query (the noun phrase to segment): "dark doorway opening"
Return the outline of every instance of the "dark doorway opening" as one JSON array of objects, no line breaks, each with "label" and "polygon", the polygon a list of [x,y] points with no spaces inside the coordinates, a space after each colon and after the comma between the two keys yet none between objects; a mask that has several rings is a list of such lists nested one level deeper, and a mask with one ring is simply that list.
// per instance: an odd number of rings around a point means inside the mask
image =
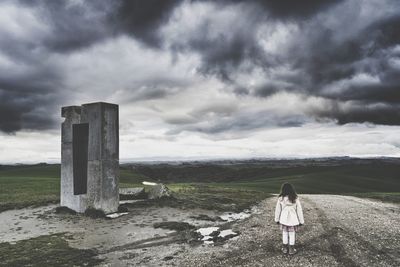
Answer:
[{"label": "dark doorway opening", "polygon": [[87,178],[88,156],[88,145],[89,123],[83,123],[81,124],[73,124],[73,137],[72,135],[73,144],[72,149],[73,147],[73,181],[74,195],[87,194]]}]

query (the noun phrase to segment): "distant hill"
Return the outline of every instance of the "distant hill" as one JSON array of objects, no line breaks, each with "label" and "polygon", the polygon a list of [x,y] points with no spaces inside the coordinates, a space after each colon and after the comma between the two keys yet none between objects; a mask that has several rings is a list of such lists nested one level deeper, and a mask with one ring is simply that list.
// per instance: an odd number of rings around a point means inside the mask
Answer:
[{"label": "distant hill", "polygon": [[286,181],[293,183],[300,192],[307,193],[378,192],[400,192],[400,158],[381,158],[363,159],[342,157],[340,158],[294,159],[270,160],[256,160],[199,162],[163,163],[151,164],[145,163],[122,164],[121,169],[146,177],[150,180],[167,183],[185,183],[189,182],[204,183],[222,183],[228,186],[242,186],[246,188],[262,189],[271,192],[276,192],[282,183]]},{"label": "distant hill", "polygon": [[[342,193],[373,192],[400,192],[400,158],[377,158],[363,159],[344,157],[337,158],[290,159],[230,160],[157,163],[129,163],[120,165],[121,175],[120,181],[123,186],[136,185],[145,180],[166,183],[212,183],[217,186],[240,187],[271,192],[277,192],[281,184],[286,181],[294,184],[300,193]],[[39,178],[48,181],[55,180],[59,181],[60,175],[60,164],[46,164],[42,163],[35,165],[0,165],[0,182],[17,183],[17,178],[28,178],[32,182]]]}]

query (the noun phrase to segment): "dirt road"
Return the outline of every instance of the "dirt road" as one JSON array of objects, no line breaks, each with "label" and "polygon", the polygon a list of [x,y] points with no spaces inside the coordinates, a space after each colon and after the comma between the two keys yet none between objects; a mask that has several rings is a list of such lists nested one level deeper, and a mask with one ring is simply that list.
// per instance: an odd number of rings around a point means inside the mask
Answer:
[{"label": "dirt road", "polygon": [[[297,266],[369,266],[400,266],[400,205],[346,196],[328,195],[301,195],[305,219],[305,224],[297,235],[298,254],[293,256],[282,255],[280,251],[281,243],[281,233],[273,218],[276,201],[274,197],[262,201],[249,218],[236,222],[202,221],[192,216],[206,215],[213,217],[220,215],[216,211],[165,207],[137,207],[129,209],[129,214],[113,220],[93,219],[83,216],[54,214],[54,206],[17,210],[12,210],[0,213],[0,242],[16,242],[51,234],[66,233],[68,245],[77,249],[94,249],[96,253],[95,257],[102,260],[100,266]],[[212,226],[227,227],[240,235],[224,242],[213,245],[202,244],[199,240],[189,244],[186,232],[172,231],[153,227],[153,223],[168,221],[188,222],[196,228]]]},{"label": "dirt road", "polygon": [[297,246],[299,251],[297,255],[291,256],[282,255],[280,251],[281,235],[273,221],[273,211],[275,204],[275,199],[267,199],[261,205],[261,214],[256,214],[247,220],[237,224],[233,229],[242,233],[238,239],[232,240],[220,247],[198,247],[177,255],[172,265],[181,266],[400,266],[400,205],[391,204],[345,196],[329,195],[301,195],[306,223],[297,236]]}]

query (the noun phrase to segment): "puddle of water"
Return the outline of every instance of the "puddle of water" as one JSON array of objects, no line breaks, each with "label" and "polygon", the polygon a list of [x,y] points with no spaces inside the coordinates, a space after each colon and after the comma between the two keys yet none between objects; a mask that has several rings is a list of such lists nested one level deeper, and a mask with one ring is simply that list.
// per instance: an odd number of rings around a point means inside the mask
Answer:
[{"label": "puddle of water", "polygon": [[220,216],[221,219],[228,222],[240,220],[245,219],[251,216],[251,213],[241,212],[239,213],[225,213],[221,215]]},{"label": "puddle of water", "polygon": [[[201,241],[204,241],[204,244],[213,244],[215,243],[211,240],[214,238],[211,234],[219,230],[219,227],[204,227],[206,228],[201,228],[195,231],[202,235]],[[230,235],[238,235],[238,234],[230,229],[225,229],[227,230],[222,230],[218,235],[218,237],[224,238]]]}]

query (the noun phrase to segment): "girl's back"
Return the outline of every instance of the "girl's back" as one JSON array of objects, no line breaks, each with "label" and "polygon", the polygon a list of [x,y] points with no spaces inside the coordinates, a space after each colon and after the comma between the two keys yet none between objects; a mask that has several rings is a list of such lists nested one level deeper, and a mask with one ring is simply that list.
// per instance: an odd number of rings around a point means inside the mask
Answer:
[{"label": "girl's back", "polygon": [[282,249],[283,253],[296,254],[296,249],[294,248],[295,240],[295,233],[300,225],[304,224],[303,212],[300,201],[292,185],[288,183],[282,185],[280,194],[277,200],[275,212],[275,221],[279,224],[282,231],[282,235],[283,245]]}]

